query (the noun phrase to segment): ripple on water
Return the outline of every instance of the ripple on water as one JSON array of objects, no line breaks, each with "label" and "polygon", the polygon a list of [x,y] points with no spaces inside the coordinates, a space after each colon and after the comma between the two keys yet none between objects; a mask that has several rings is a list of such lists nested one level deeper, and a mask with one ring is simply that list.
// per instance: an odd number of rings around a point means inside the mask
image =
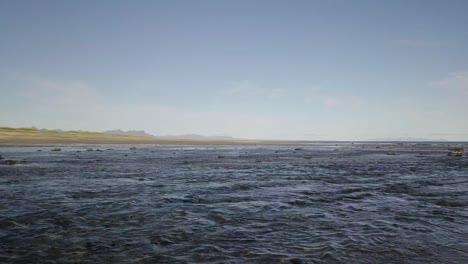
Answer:
[{"label": "ripple on water", "polygon": [[[87,152],[85,147],[63,146],[60,153],[38,152],[36,148],[1,148],[2,156],[29,161],[22,166],[0,166],[0,263],[66,263],[70,261],[88,263],[336,263],[463,263],[468,261],[468,206],[468,157],[452,159],[438,149],[413,150],[404,146],[383,145],[378,148],[364,144],[333,146],[302,146],[297,150],[289,146],[261,146],[185,147],[143,146],[131,151],[127,146],[94,146],[106,152]],[[389,150],[400,155],[385,155]]]}]

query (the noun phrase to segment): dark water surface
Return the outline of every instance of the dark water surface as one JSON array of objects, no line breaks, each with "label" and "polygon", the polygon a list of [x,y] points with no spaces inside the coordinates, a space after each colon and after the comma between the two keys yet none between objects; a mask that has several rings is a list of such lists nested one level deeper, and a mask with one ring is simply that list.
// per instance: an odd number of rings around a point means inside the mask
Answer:
[{"label": "dark water surface", "polygon": [[391,146],[396,155],[387,155],[390,146],[382,145],[323,144],[295,146],[226,146],[186,147],[145,145],[133,150],[124,145],[93,145],[104,152],[86,151],[87,146],[61,146],[62,152],[51,152],[51,147],[0,147],[0,153],[4,158],[26,160],[27,164],[0,165],[0,263],[468,263],[468,157],[448,157],[445,148]]}]

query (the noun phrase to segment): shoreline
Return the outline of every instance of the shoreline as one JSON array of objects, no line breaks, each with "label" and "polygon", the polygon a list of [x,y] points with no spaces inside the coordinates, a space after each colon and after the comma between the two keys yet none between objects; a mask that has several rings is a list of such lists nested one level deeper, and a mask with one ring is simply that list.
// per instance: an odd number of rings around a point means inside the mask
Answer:
[{"label": "shoreline", "polygon": [[10,128],[0,127],[0,145],[21,145],[28,144],[32,145],[43,144],[188,144],[192,145],[211,144],[257,144],[258,141],[254,140],[201,140],[179,139],[165,139],[151,138],[142,136],[110,134],[99,132],[77,131],[37,130],[39,129],[23,128]]},{"label": "shoreline", "polygon": [[100,132],[74,131],[42,130],[27,128],[12,128],[0,127],[0,147],[4,146],[39,145],[81,144],[136,144],[140,145],[145,144],[174,145],[301,145],[324,144],[336,144],[388,146],[411,147],[415,147],[420,148],[426,146],[439,147],[443,148],[448,146],[463,145],[468,144],[468,142],[442,141],[416,141],[412,142],[408,141],[344,141],[322,140],[318,141],[310,140],[283,140],[241,139],[227,140],[205,139],[168,139],[152,138],[141,136],[114,134],[109,134]]}]

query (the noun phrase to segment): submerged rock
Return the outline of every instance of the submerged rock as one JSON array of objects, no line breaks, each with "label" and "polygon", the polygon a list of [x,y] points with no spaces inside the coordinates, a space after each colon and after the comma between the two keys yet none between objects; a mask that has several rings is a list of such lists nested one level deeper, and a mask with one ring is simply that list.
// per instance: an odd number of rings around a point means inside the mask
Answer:
[{"label": "submerged rock", "polygon": [[450,148],[447,150],[451,151],[447,154],[450,156],[463,156],[464,152],[464,148]]},{"label": "submerged rock", "polygon": [[93,151],[93,148],[88,148],[87,151]]},{"label": "submerged rock", "polygon": [[25,161],[16,160],[12,160],[8,159],[6,160],[1,160],[0,163],[2,165],[12,165],[26,163]]},{"label": "submerged rock", "polygon": [[390,155],[398,155],[394,152],[388,152],[385,154]]},{"label": "submerged rock", "polygon": [[61,151],[61,148],[54,148],[50,151]]},{"label": "submerged rock", "polygon": [[1,162],[0,160],[0,164],[5,165],[14,165],[18,162],[14,160],[2,160]]},{"label": "submerged rock", "polygon": [[132,147],[128,149],[132,150],[136,150],[138,148],[134,147]]}]

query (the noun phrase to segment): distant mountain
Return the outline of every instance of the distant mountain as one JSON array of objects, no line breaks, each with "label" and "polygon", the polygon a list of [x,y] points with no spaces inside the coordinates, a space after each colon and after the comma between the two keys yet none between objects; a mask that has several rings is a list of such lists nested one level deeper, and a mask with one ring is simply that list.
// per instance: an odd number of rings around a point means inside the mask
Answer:
[{"label": "distant mountain", "polygon": [[125,135],[129,135],[142,136],[151,138],[162,139],[169,139],[198,140],[235,140],[237,139],[231,136],[204,136],[196,134],[171,135],[161,136],[157,136],[149,134],[142,130],[133,130],[125,131],[118,129],[114,130],[104,131],[104,133],[112,134]]},{"label": "distant mountain", "polygon": [[142,130],[133,130],[125,131],[118,129],[119,130],[114,130],[104,131],[104,133],[110,134],[127,135],[140,136],[152,138],[156,138],[156,137],[150,134],[149,134]]},{"label": "distant mountain", "polygon": [[196,134],[185,134],[183,135],[172,135],[160,136],[156,136],[157,138],[164,139],[178,139],[197,140],[233,140],[237,139],[231,136],[204,136]]},{"label": "distant mountain", "polygon": [[402,137],[398,138],[381,138],[371,139],[368,141],[378,141],[383,142],[387,141],[392,142],[398,141],[411,142],[433,142],[448,141],[445,139],[435,139],[421,138],[405,137]]}]

